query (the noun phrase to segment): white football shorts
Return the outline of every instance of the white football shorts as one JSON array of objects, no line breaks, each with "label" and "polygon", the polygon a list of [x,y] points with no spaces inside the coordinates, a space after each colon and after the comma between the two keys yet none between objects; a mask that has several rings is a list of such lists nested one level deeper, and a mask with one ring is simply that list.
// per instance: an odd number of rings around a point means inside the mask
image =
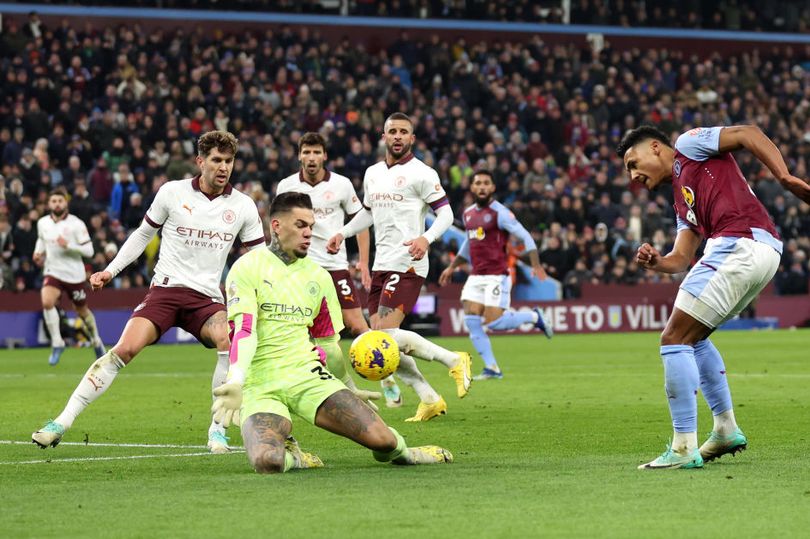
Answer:
[{"label": "white football shorts", "polygon": [[505,310],[510,307],[511,299],[511,277],[508,275],[470,275],[467,279],[461,293],[461,300],[473,302],[489,307],[497,307]]},{"label": "white football shorts", "polygon": [[736,315],[750,303],[772,279],[780,263],[781,243],[767,233],[767,241],[758,241],[748,238],[726,237],[711,238],[707,243],[704,255],[690,271],[682,283],[675,301],[675,307],[685,312],[708,327],[715,328]]}]

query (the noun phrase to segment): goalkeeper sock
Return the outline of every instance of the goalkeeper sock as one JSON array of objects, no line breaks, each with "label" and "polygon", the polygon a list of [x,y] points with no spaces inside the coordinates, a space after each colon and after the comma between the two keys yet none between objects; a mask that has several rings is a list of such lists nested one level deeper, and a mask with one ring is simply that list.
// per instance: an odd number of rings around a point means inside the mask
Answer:
[{"label": "goalkeeper sock", "polygon": [[285,449],[284,465],[283,472],[287,472],[291,469],[295,468],[296,462],[295,464],[295,459],[291,452]]},{"label": "goalkeeper sock", "polygon": [[487,368],[498,371],[500,370],[493,352],[490,339],[483,329],[482,323],[483,319],[478,315],[465,315],[464,319],[468,329],[470,338],[477,351],[484,361]]},{"label": "goalkeeper sock", "polygon": [[733,411],[733,406],[723,359],[719,352],[708,338],[695,344],[695,357],[700,376],[700,384],[702,393],[714,416],[714,431],[726,435],[731,434],[737,427]]},{"label": "goalkeeper sock", "polygon": [[428,361],[438,361],[443,364],[449,369],[455,366],[459,358],[458,354],[445,349],[433,343],[414,332],[395,328],[389,328],[381,330],[390,334],[397,343],[401,351],[421,359]]},{"label": "goalkeeper sock", "polygon": [[125,364],[112,349],[95,361],[90,367],[72,394],[65,408],[55,421],[67,429],[71,427],[76,417],[92,402],[105,392]]},{"label": "goalkeeper sock", "polygon": [[417,367],[414,359],[410,356],[404,353],[400,352],[400,364],[396,373],[403,382],[414,389],[421,401],[427,404],[432,404],[438,402],[441,398],[425,379]]},{"label": "goalkeeper sock", "polygon": [[51,342],[51,346],[55,348],[65,347],[65,343],[61,335],[60,328],[60,321],[59,314],[56,308],[52,306],[52,308],[43,310],[43,319],[50,335]]},{"label": "goalkeeper sock", "polygon": [[659,347],[664,366],[665,376],[665,387],[675,435],[673,442],[673,449],[691,449],[697,446],[696,432],[697,428],[697,405],[696,398],[699,382],[699,377],[694,348],[687,345],[666,345]]},{"label": "goalkeeper sock", "polygon": [[[217,361],[211,382],[212,391],[218,387],[226,383],[229,366],[229,351],[217,351]],[[212,420],[208,432],[209,436],[215,432],[225,433],[225,428],[220,424]],[[212,400],[216,399],[212,393]]]},{"label": "goalkeeper sock", "polygon": [[390,462],[405,459],[407,462],[408,456],[408,449],[404,439],[393,427],[388,427],[396,439],[397,445],[395,449],[389,452],[372,451],[374,459],[380,462]]},{"label": "goalkeeper sock", "polygon": [[499,331],[506,330],[516,329],[525,324],[536,324],[538,315],[532,311],[521,311],[507,310],[499,318],[489,323],[486,327],[489,330]]},{"label": "goalkeeper sock", "polygon": [[100,341],[100,339],[96,323],[95,318],[92,312],[88,308],[86,317],[82,317],[82,320],[90,334],[91,341],[95,347]]}]

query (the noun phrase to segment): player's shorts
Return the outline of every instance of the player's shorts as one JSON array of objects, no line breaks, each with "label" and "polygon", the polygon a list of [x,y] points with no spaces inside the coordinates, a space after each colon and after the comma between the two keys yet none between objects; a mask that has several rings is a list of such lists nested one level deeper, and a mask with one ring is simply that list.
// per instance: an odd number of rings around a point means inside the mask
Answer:
[{"label": "player's shorts", "polygon": [[779,266],[781,242],[771,237],[771,243],[758,241],[747,238],[721,237],[711,239],[707,242],[705,254],[690,271],[682,283],[675,301],[675,307],[685,312],[709,328],[715,328],[738,314],[752,301],[771,280]]},{"label": "player's shorts", "polygon": [[291,421],[291,412],[314,425],[317,411],[323,402],[334,393],[347,388],[340,380],[336,379],[324,365],[314,355],[310,358],[274,365],[262,374],[258,383],[248,380],[243,388],[243,400],[240,412],[240,418],[243,424],[251,415],[259,413],[269,413],[281,416]]},{"label": "player's shorts", "polygon": [[407,315],[411,312],[418,298],[425,279],[414,272],[373,271],[371,286],[368,297],[368,309],[370,314],[378,313],[379,306],[383,306],[398,310]]},{"label": "player's shorts", "polygon": [[78,283],[68,283],[49,275],[44,277],[43,286],[48,286],[56,288],[69,296],[74,306],[79,307],[85,306],[87,302],[87,294],[88,286],[86,281]]},{"label": "player's shorts", "polygon": [[184,287],[170,287],[152,286],[143,300],[133,311],[131,318],[140,317],[151,321],[158,329],[158,339],[172,327],[179,327],[193,335],[196,339],[209,348],[214,348],[203,340],[200,333],[205,322],[218,311],[226,312],[226,306],[209,297],[194,290]]},{"label": "player's shorts", "polygon": [[510,307],[511,299],[511,288],[512,284],[510,275],[470,275],[467,279],[461,293],[461,300],[481,304],[487,307],[495,307],[506,310]]},{"label": "player's shorts", "polygon": [[361,299],[356,288],[353,280],[348,270],[328,270],[331,276],[335,286],[339,300],[342,309],[349,309],[362,308]]}]

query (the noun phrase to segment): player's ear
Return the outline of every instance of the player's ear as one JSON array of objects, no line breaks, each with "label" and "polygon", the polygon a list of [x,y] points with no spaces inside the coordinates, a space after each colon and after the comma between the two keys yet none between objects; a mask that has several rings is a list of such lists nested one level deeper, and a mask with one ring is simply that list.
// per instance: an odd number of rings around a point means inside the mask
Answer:
[{"label": "player's ear", "polygon": [[201,168],[204,161],[204,159],[201,155],[197,155],[195,158],[195,159],[197,166]]}]

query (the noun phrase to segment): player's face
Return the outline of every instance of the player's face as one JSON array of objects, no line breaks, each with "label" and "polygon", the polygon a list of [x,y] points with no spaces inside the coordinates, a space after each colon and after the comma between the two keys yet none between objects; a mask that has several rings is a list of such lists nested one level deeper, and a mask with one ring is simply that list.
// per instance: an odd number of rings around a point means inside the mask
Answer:
[{"label": "player's face", "polygon": [[229,152],[222,152],[215,147],[206,157],[197,156],[197,163],[200,168],[201,174],[201,181],[211,188],[216,192],[221,192],[229,181],[233,169],[234,161],[234,155]]},{"label": "player's face", "polygon": [[303,258],[307,256],[311,241],[312,233],[312,228],[315,223],[314,212],[310,209],[297,207],[288,212],[279,214],[276,218],[272,219],[271,224],[276,235],[281,249],[290,254],[294,254],[296,258]]},{"label": "player's face", "polygon": [[471,191],[477,204],[482,206],[488,204],[491,200],[495,191],[495,186],[490,176],[482,174],[475,174],[471,186]]},{"label": "player's face", "polygon": [[650,190],[654,190],[662,183],[671,180],[671,163],[666,163],[662,157],[663,144],[656,140],[645,140],[630,148],[625,154],[624,163],[632,181],[643,184]]},{"label": "player's face", "polygon": [[415,140],[411,123],[405,120],[390,120],[385,124],[383,136],[386,146],[388,155],[396,161],[409,153]]},{"label": "player's face", "polygon": [[58,195],[53,195],[49,197],[48,206],[50,213],[54,216],[58,218],[62,217],[67,211],[67,201],[64,196]]},{"label": "player's face", "polygon": [[303,145],[299,153],[299,158],[301,169],[308,179],[315,179],[321,172],[324,168],[324,163],[326,159],[326,154],[323,147],[319,145]]}]

